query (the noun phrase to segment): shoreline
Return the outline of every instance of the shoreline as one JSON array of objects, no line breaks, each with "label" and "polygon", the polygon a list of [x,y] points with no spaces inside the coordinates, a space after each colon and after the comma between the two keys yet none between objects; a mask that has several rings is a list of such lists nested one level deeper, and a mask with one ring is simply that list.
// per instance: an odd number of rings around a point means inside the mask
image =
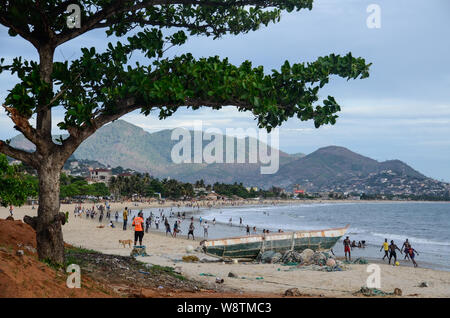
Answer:
[{"label": "shoreline", "polygon": [[[184,276],[190,279],[215,285],[215,278],[219,277],[224,279],[223,287],[232,289],[251,294],[260,293],[283,294],[286,289],[297,288],[302,292],[316,296],[323,295],[327,297],[356,297],[352,294],[365,285],[368,277],[367,265],[354,264],[346,265],[347,270],[339,272],[328,272],[309,270],[276,264],[256,264],[249,262],[241,262],[237,264],[223,263],[202,253],[187,254],[186,249],[189,245],[195,249],[204,235],[196,235],[196,241],[185,239],[185,230],[189,217],[182,224],[183,233],[176,238],[165,236],[164,232],[153,229],[144,235],[143,245],[146,245],[149,256],[136,258],[150,265],[170,266],[174,268]],[[368,259],[369,263],[378,265],[381,270],[381,290],[391,292],[396,288],[402,289],[404,297],[450,297],[450,272],[420,267],[387,265],[375,259]],[[64,241],[72,245],[94,250],[107,254],[129,256],[132,248],[120,246],[118,240],[134,239],[133,231],[129,228],[124,232],[120,226],[113,228],[99,228],[98,217],[93,221],[84,217],[73,218],[73,205],[62,205],[62,211],[68,209],[70,215],[68,223],[63,226]],[[37,209],[32,210],[30,206],[25,206],[14,210],[14,219],[23,219],[23,215],[36,215]],[[207,262],[186,263],[182,261],[182,257],[187,255],[195,255],[201,260],[210,260]],[[111,203],[111,211],[131,204],[127,202],[123,204]],[[0,218],[4,218],[9,215],[8,208],[0,208]],[[423,282],[427,282],[430,286],[425,288],[417,287]],[[230,272],[235,273],[239,278],[228,278]],[[144,209],[145,205],[140,205],[134,209]],[[150,208],[158,208],[158,205],[150,205]],[[356,255],[352,255],[352,259],[357,259]],[[102,224],[107,225],[105,219]]]}]

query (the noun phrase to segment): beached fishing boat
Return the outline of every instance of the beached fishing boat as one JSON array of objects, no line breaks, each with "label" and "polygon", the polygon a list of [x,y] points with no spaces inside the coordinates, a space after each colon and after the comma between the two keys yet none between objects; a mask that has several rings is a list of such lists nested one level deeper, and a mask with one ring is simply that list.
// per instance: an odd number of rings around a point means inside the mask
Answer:
[{"label": "beached fishing boat", "polygon": [[230,258],[253,259],[257,257],[260,252],[269,251],[274,251],[283,253],[289,250],[300,252],[306,249],[319,250],[330,250],[335,244],[346,232],[349,226],[347,224],[345,227],[320,230],[300,231],[281,233],[273,233],[258,235],[253,235],[202,241],[200,244],[204,253],[213,256],[224,258]]}]

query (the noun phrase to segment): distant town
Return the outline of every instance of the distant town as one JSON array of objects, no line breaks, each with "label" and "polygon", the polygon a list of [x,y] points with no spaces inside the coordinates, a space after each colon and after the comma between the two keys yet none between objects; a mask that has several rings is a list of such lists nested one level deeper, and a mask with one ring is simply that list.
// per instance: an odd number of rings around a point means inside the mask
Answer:
[{"label": "distant town", "polygon": [[[386,170],[375,173],[371,173],[364,177],[349,178],[342,182],[325,186],[319,191],[310,191],[306,190],[315,186],[308,179],[300,184],[294,184],[288,187],[277,187],[273,186],[267,189],[262,189],[256,186],[239,184],[229,185],[216,183],[212,185],[206,185],[203,180],[192,184],[179,182],[168,177],[161,183],[170,181],[175,182],[181,187],[181,191],[176,191],[169,194],[165,190],[165,194],[177,199],[194,197],[211,200],[223,199],[227,198],[232,199],[267,198],[315,200],[413,200],[450,201],[450,183],[443,187],[443,183],[429,178],[423,179],[400,175],[392,170]],[[104,195],[119,196],[133,196],[135,193],[126,193],[122,190],[114,189],[114,183],[134,176],[138,178],[149,178],[150,176],[131,169],[127,169],[119,166],[113,168],[92,160],[78,160],[73,157],[66,162],[62,171],[63,175],[90,185],[97,185],[95,189],[103,189],[100,193]],[[161,198],[161,192],[153,191],[144,191],[135,190],[141,196],[155,196]],[[35,172],[25,167],[24,170],[34,176]],[[21,161],[11,161],[10,164],[21,164]]]}]

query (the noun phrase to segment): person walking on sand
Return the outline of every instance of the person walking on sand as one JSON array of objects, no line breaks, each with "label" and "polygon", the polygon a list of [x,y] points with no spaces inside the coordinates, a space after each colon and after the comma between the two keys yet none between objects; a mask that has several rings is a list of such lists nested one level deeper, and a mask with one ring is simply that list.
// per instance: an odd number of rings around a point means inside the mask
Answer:
[{"label": "person walking on sand", "polygon": [[192,235],[193,240],[195,240],[194,235],[194,229],[195,229],[193,221],[191,221],[188,231],[188,238],[189,240],[189,236]]},{"label": "person walking on sand", "polygon": [[250,235],[250,228],[248,224],[246,227],[246,234],[249,235]]},{"label": "person walking on sand", "polygon": [[[343,241],[345,256],[345,258],[347,261],[351,261],[351,242],[349,238],[349,236],[348,235],[344,241]],[[347,256],[347,252],[348,254],[348,259]]]},{"label": "person walking on sand", "polygon": [[136,246],[137,241],[139,240],[139,245],[142,246],[142,241],[144,234],[143,223],[144,225],[143,213],[141,212],[139,212],[137,217],[134,218],[132,224],[135,228],[134,242],[134,246]]},{"label": "person walking on sand", "polygon": [[380,252],[383,248],[384,249],[384,253],[385,253],[382,259],[383,261],[386,257],[387,258],[389,259],[389,255],[388,253],[389,249],[389,245],[387,238],[386,238],[380,249]]},{"label": "person walking on sand", "polygon": [[391,244],[389,246],[389,252],[390,250],[389,259],[389,264],[391,264],[391,260],[393,256],[394,257],[394,261],[393,264],[394,266],[397,260],[397,257],[396,250],[399,250],[401,254],[403,254],[401,250],[395,244],[393,240],[391,240]]},{"label": "person walking on sand", "polygon": [[13,217],[13,207],[11,204],[9,208],[10,216]]},{"label": "person walking on sand", "polygon": [[166,237],[169,232],[171,236],[173,236],[171,230],[170,225],[167,219],[165,219],[164,224],[165,224],[166,232]]},{"label": "person walking on sand", "polygon": [[118,221],[119,214],[117,210],[115,213],[115,218],[116,224]]},{"label": "person walking on sand", "polygon": [[127,228],[128,214],[128,210],[126,206],[123,212],[123,230],[126,230]]}]

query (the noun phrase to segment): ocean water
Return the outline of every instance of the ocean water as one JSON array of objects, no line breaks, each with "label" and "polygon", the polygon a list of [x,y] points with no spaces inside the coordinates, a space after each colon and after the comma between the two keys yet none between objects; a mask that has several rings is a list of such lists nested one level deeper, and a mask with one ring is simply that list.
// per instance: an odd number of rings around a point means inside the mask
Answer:
[{"label": "ocean water", "polygon": [[[228,225],[230,217],[234,226],[223,226],[210,229],[210,238],[216,238],[245,234],[244,228],[239,226],[239,218],[243,217],[243,225],[256,226],[259,234],[263,228],[274,232],[280,229],[285,231],[296,230],[310,230],[340,227],[350,224],[347,234],[352,241],[366,240],[367,247],[353,249],[352,257],[381,258],[384,254],[379,250],[385,238],[389,241],[394,240],[395,244],[400,248],[407,237],[412,245],[419,253],[416,260],[420,266],[450,271],[450,203],[444,202],[433,203],[425,202],[383,202],[379,203],[322,203],[287,205],[230,207],[225,208],[204,210],[197,213],[197,218],[200,214],[204,219],[211,220],[215,218],[217,222]],[[343,255],[342,239],[336,243],[333,251],[339,256]],[[402,260],[404,256],[397,252],[398,258]]]}]

